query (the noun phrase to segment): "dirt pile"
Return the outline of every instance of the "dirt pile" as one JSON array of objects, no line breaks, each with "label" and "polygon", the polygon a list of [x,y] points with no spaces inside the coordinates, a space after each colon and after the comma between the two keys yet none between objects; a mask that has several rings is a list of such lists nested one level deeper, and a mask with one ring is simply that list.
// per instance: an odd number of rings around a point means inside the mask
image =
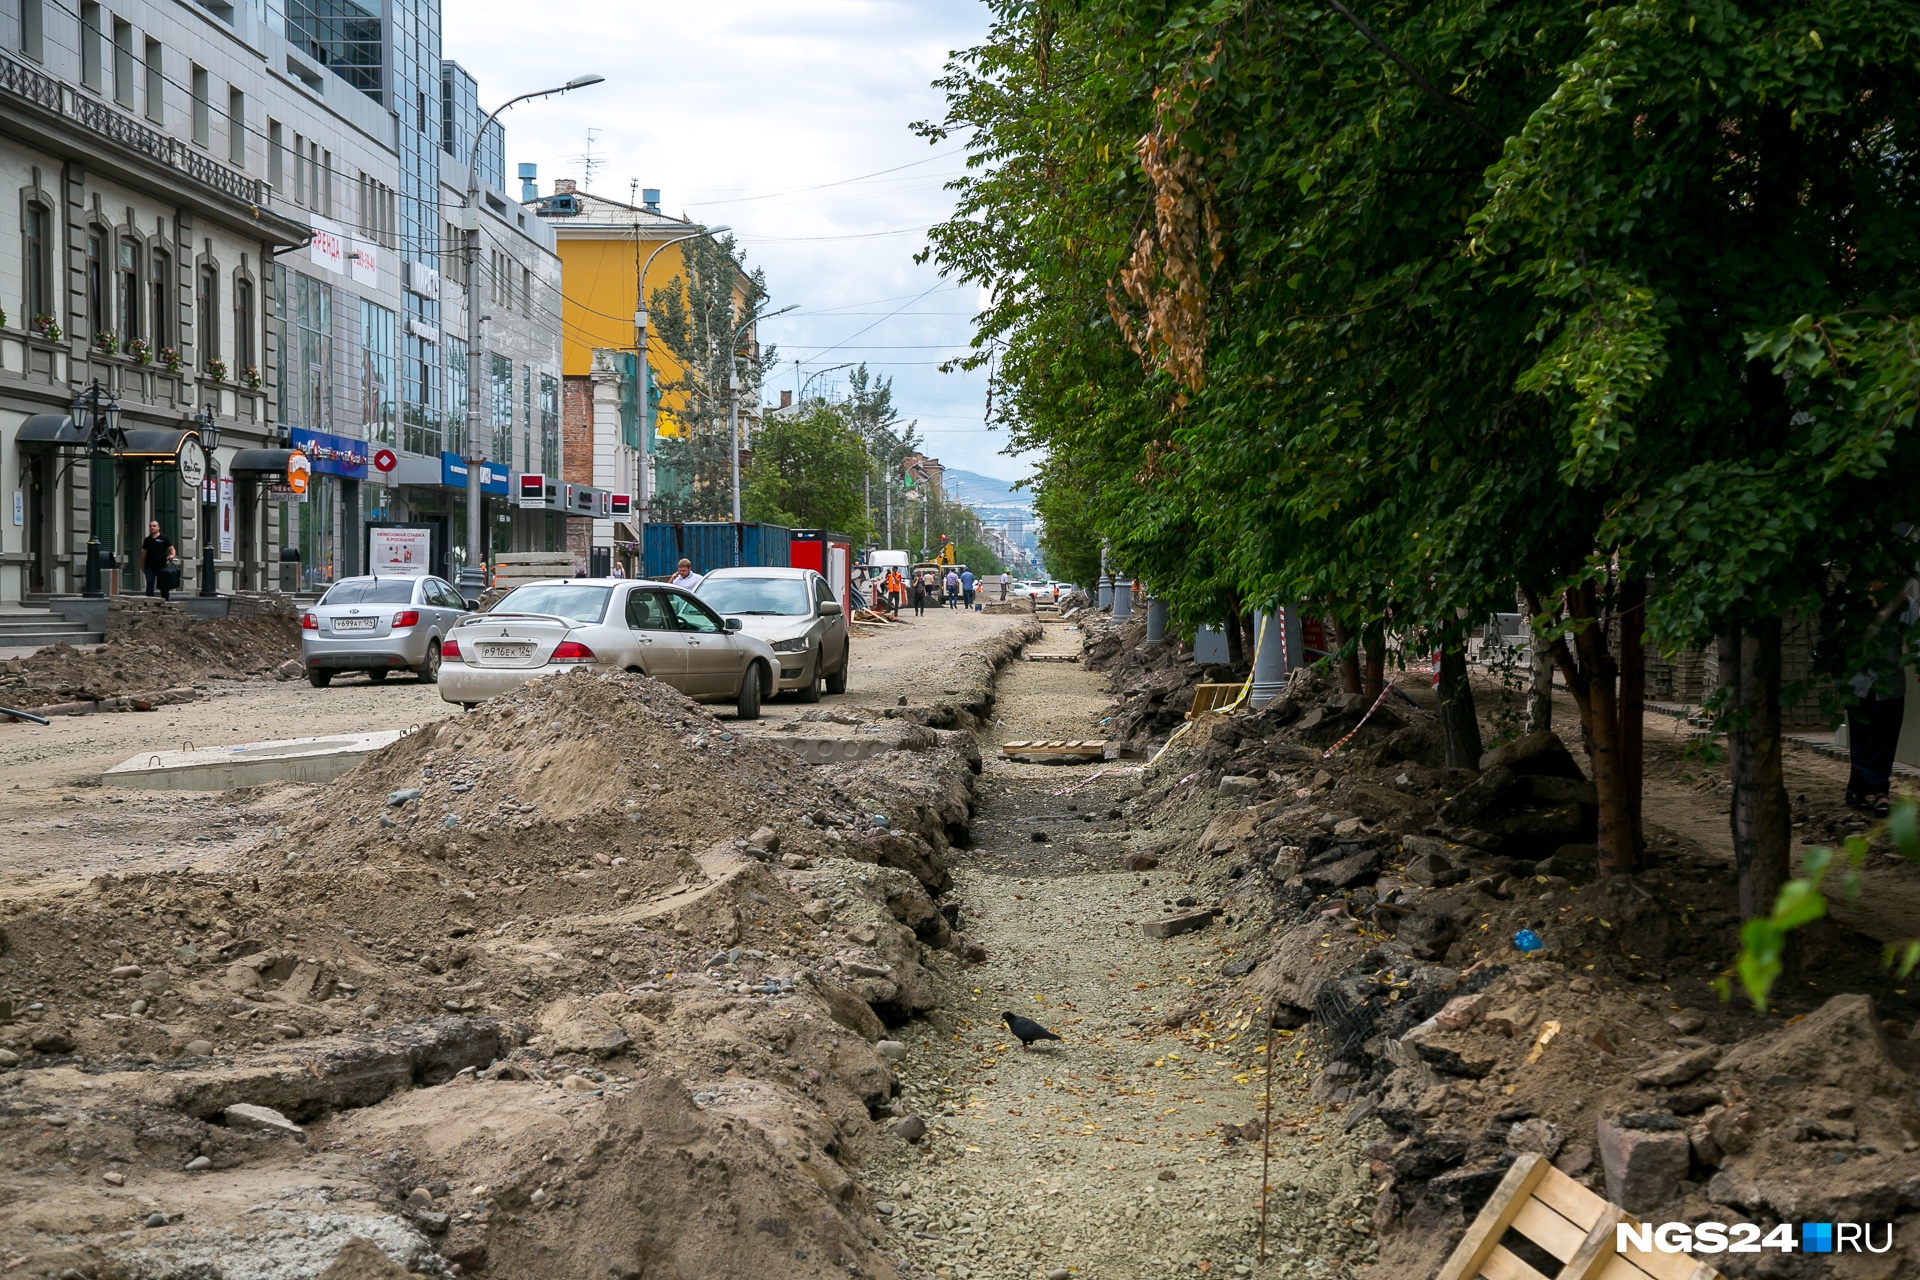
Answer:
[{"label": "dirt pile", "polygon": [[150,613],[136,618],[127,628],[110,632],[102,646],[85,653],[63,642],[0,664],[0,704],[22,708],[156,692],[218,680],[248,679],[272,675],[284,663],[300,656],[300,629],[295,614],[277,613],[201,621],[182,612],[175,614]]},{"label": "dirt pile", "polygon": [[1135,615],[1116,623],[1107,614],[1095,613],[1083,617],[1083,660],[1089,669],[1104,672],[1117,704],[1107,724],[1107,738],[1133,751],[1150,751],[1183,724],[1192,704],[1194,686],[1201,683],[1243,683],[1249,671],[1247,664],[1195,664],[1190,648],[1171,635],[1152,644],[1145,643],[1145,618]]}]

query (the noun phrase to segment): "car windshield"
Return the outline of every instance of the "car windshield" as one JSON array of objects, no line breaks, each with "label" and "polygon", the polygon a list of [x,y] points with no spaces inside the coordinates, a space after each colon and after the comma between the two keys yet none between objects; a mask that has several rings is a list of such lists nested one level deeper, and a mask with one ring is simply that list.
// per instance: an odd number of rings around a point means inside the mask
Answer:
[{"label": "car windshield", "polygon": [[568,584],[533,584],[512,589],[490,612],[495,614],[526,613],[554,615],[581,623],[598,623],[604,614],[611,591],[611,587]]},{"label": "car windshield", "polygon": [[725,577],[709,576],[694,593],[717,612],[727,616],[784,615],[809,615],[814,611],[806,579],[785,577]]},{"label": "car windshield", "polygon": [[336,584],[327,591],[319,603],[323,605],[403,604],[413,601],[414,580],[404,578],[388,579],[364,578],[347,580]]}]

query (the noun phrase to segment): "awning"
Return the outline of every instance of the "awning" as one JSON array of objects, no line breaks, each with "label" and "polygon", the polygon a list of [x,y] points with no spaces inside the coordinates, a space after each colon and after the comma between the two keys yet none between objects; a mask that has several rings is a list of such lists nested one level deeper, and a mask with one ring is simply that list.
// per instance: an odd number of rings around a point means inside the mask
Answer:
[{"label": "awning", "polygon": [[28,416],[20,425],[15,437],[17,444],[49,447],[83,447],[86,443],[86,433],[75,426],[69,415],[48,413]]},{"label": "awning", "polygon": [[239,450],[227,466],[228,475],[247,473],[286,475],[288,463],[293,451],[286,448],[251,448]]},{"label": "awning", "polygon": [[125,430],[126,444],[117,456],[124,458],[147,458],[157,460],[171,460],[177,455],[184,440],[191,435],[197,438],[197,432],[185,429],[153,429],[144,428]]},{"label": "awning", "polygon": [[[16,433],[16,442],[23,445],[63,448],[85,448],[88,443],[87,433],[74,425],[70,416],[65,414],[37,414],[25,419]],[[174,458],[186,437],[197,436],[197,432],[182,428],[137,428],[125,430],[125,446],[115,455],[123,458],[161,460]]]}]

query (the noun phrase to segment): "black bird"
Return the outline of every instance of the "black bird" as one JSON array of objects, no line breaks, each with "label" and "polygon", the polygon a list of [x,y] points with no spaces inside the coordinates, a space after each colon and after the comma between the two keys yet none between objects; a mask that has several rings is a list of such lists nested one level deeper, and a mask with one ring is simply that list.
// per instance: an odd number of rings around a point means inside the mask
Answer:
[{"label": "black bird", "polygon": [[1003,1018],[1012,1034],[1021,1041],[1023,1050],[1029,1049],[1032,1043],[1038,1040],[1061,1041],[1060,1037],[1033,1020],[1005,1011]]}]

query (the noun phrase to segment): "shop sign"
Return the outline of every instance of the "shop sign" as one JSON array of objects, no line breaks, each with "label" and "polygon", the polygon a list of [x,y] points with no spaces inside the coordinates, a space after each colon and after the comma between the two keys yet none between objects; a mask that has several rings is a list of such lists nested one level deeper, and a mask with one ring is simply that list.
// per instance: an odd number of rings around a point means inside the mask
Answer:
[{"label": "shop sign", "polygon": [[285,486],[292,493],[303,495],[308,491],[311,474],[311,464],[304,454],[295,449],[288,458]]},{"label": "shop sign", "polygon": [[544,475],[539,473],[526,473],[519,476],[518,489],[518,504],[523,507],[545,507],[547,503],[547,488]]},{"label": "shop sign", "polygon": [[[505,463],[481,462],[479,468],[482,494],[504,497],[508,495],[509,469]],[[465,490],[468,482],[467,463],[458,453],[442,452],[442,487]]]},{"label": "shop sign", "polygon": [[307,499],[307,493],[304,486],[297,491],[290,483],[276,481],[269,483],[266,487],[267,500],[273,502],[282,502],[305,503]]},{"label": "shop sign", "polygon": [[206,455],[199,441],[192,436],[182,440],[176,455],[176,471],[180,483],[197,489],[204,483],[207,471]]},{"label": "shop sign", "polygon": [[382,448],[374,453],[371,461],[375,469],[383,474],[392,472],[398,465],[397,455],[390,449]]},{"label": "shop sign", "polygon": [[304,428],[293,428],[290,434],[292,447],[305,455],[313,472],[355,479],[367,478],[368,447],[365,441]]},{"label": "shop sign", "polygon": [[431,572],[431,528],[398,528],[368,528],[371,571],[375,576],[428,576]]}]

